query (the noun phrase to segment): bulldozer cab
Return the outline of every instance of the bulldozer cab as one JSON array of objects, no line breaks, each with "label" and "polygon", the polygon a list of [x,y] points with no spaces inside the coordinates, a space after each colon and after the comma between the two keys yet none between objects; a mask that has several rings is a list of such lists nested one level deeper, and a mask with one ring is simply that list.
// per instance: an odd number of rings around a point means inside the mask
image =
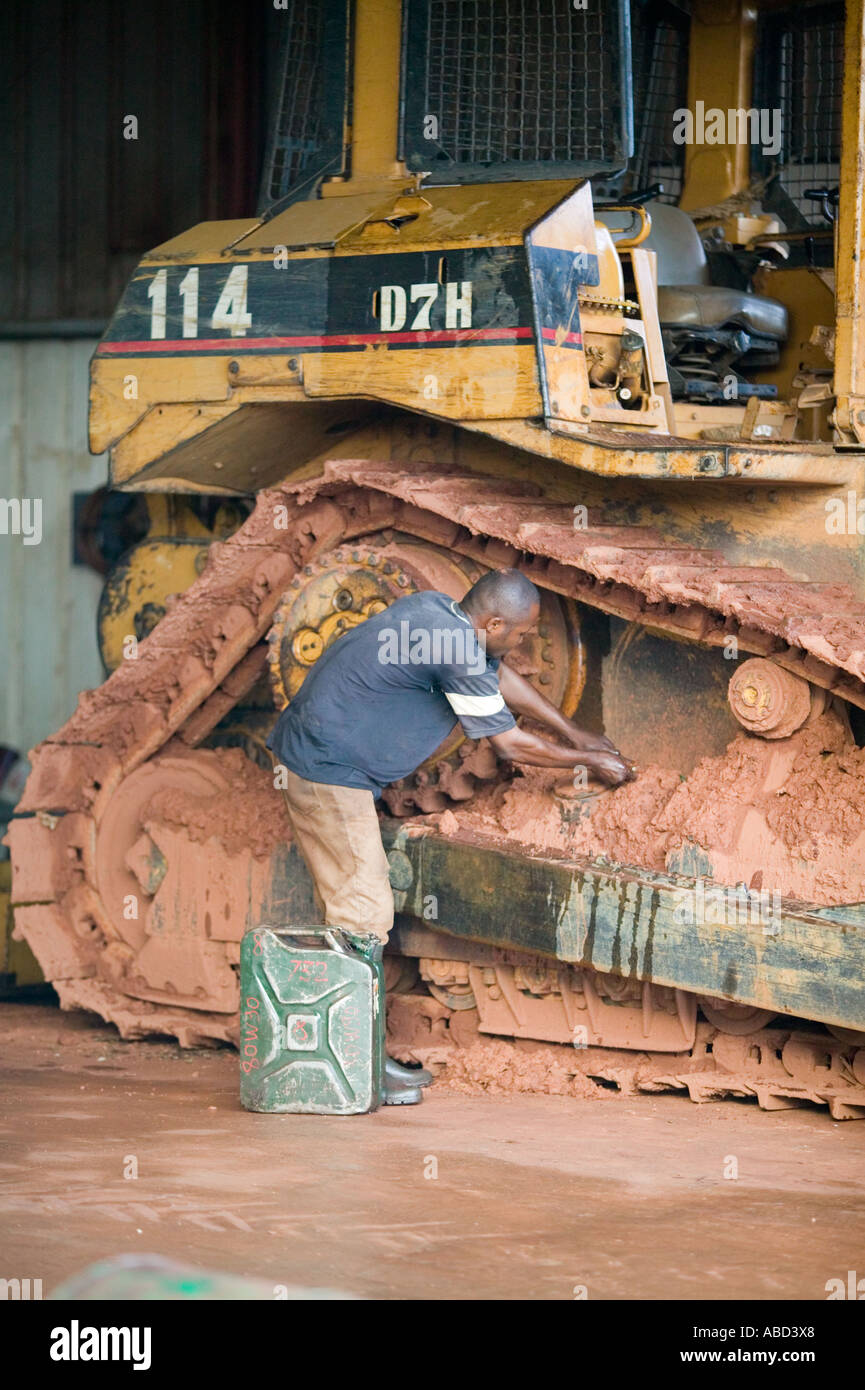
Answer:
[{"label": "bulldozer cab", "polygon": [[[743,444],[758,475],[753,445],[772,448],[772,476],[814,476],[826,447],[857,447],[863,430],[859,258],[849,252],[861,240],[856,134],[861,103],[862,5],[627,0],[581,5],[468,4],[461,0],[338,0],[327,6],[294,0],[286,6],[273,79],[273,116],[257,212],[246,221],[201,224],[151,252],[140,266],[93,361],[91,447],[111,450],[114,485],[214,492],[252,492],[284,471],[280,442],[287,419],[304,455],[313,454],[346,417],[339,400],[385,403],[471,426],[524,448],[591,465],[592,447],[641,447],[640,471],[702,476],[743,471],[732,445]],[[255,471],[225,457],[248,445],[256,449]]]}]

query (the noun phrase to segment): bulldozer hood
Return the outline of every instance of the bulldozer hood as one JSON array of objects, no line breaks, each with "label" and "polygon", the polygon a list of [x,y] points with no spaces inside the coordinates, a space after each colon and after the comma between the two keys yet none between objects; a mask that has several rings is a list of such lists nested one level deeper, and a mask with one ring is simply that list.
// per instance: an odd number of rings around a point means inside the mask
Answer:
[{"label": "bulldozer hood", "polygon": [[[387,402],[458,422],[569,416],[567,400],[551,407],[557,355],[583,351],[577,298],[578,286],[598,284],[598,259],[589,183],[553,180],[545,182],[411,190],[383,201],[357,195],[298,203],[267,222],[204,223],[147,254],[135,272],[93,358],[91,380],[91,449],[111,449],[115,483],[124,484],[182,449],[174,464],[198,487],[205,483],[200,467],[230,424],[233,437],[242,426],[239,414],[278,403],[288,433],[292,407],[321,402],[305,427],[311,449],[316,435],[332,426],[335,413],[324,402],[351,399]],[[274,432],[272,414],[261,438]]]}]

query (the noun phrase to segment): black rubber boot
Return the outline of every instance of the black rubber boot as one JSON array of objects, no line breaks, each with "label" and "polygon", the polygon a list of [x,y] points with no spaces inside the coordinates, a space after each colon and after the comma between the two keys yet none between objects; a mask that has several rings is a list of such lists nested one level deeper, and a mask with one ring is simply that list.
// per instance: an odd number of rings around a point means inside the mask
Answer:
[{"label": "black rubber boot", "polygon": [[385,1060],[385,1075],[386,1083],[393,1085],[401,1085],[415,1088],[428,1086],[433,1080],[432,1074],[427,1070],[421,1067],[410,1067],[402,1064],[388,1055]]},{"label": "black rubber boot", "polygon": [[421,1103],[423,1097],[422,1088],[409,1086],[399,1083],[395,1083],[385,1076],[383,1105],[412,1105]]}]

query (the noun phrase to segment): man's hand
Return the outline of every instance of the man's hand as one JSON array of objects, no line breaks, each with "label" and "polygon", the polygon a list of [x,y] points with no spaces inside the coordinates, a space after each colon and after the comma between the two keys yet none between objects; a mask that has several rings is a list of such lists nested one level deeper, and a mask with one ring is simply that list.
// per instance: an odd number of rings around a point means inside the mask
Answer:
[{"label": "man's hand", "polygon": [[635,775],[631,764],[616,749],[592,750],[579,750],[555,744],[518,727],[490,737],[490,743],[497,756],[513,761],[541,767],[584,767],[608,785],[615,786],[632,779]]},{"label": "man's hand", "polygon": [[541,722],[568,741],[570,749],[563,748],[518,728],[490,739],[497,756],[537,766],[585,767],[607,785],[616,786],[633,779],[636,774],[631,765],[604,735],[591,733],[579,727],[513,669],[502,663],[499,669],[500,690],[506,703],[514,714],[522,714]]},{"label": "man's hand", "polygon": [[592,755],[593,760],[590,764],[587,756],[585,763],[588,769],[609,786],[618,786],[635,779],[636,772],[632,764],[610,745],[608,749]]},{"label": "man's hand", "polygon": [[615,746],[610,739],[601,734],[595,734],[581,728],[571,721],[566,721],[570,728],[564,728],[562,731],[574,747],[583,751],[616,752]]}]

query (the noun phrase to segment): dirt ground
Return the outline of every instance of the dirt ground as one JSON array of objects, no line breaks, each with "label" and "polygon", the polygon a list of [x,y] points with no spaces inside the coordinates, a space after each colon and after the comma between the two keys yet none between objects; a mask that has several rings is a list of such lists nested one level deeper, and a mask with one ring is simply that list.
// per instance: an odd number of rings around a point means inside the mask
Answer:
[{"label": "dirt ground", "polygon": [[0,1075],[4,1099],[0,1147],[0,1276],[42,1278],[45,1296],[57,1283],[97,1259],[124,1252],[158,1253],[209,1269],[379,1299],[573,1299],[583,1287],[589,1299],[825,1299],[825,1281],[865,1268],[865,1123],[833,1123],[824,1111],[763,1112],[749,1102],[697,1105],[673,1095],[585,1100],[551,1096],[468,1096],[435,1084],[420,1107],[387,1109],[363,1117],[273,1116],[245,1113],[237,1101],[237,1055],[232,1051],[182,1050],[169,1042],[126,1043],[91,1014],[62,1012],[48,1005],[0,1004]]}]

